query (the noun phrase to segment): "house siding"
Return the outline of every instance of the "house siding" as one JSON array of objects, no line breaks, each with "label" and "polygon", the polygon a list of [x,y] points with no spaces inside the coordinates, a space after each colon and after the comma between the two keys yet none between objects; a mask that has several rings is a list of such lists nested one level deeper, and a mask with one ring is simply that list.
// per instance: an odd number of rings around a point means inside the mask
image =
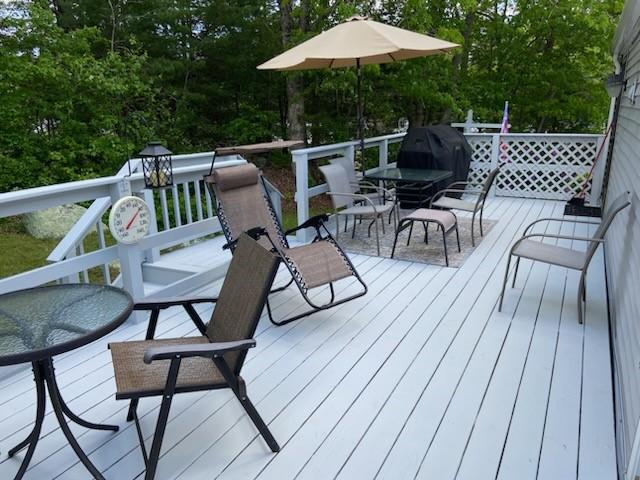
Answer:
[{"label": "house siding", "polygon": [[[624,67],[627,90],[623,92],[619,107],[608,182],[606,205],[626,191],[631,191],[632,206],[621,213],[612,226],[607,236],[605,249],[614,356],[615,379],[617,395],[617,414],[619,465],[621,474],[625,474],[630,459],[640,415],[640,325],[638,321],[640,312],[640,96],[634,104],[627,95],[635,81],[640,78],[640,44],[636,30],[625,27],[623,36],[617,40],[623,49],[616,52],[620,62]],[[640,94],[640,82],[636,93]]]}]

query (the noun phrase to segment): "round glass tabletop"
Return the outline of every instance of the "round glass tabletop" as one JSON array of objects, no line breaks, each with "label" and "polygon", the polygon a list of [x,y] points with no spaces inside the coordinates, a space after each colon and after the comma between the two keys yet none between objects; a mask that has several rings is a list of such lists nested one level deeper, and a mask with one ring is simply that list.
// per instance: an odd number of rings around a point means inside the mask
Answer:
[{"label": "round glass tabletop", "polygon": [[126,320],[132,311],[133,303],[131,296],[124,290],[109,286],[82,284],[64,284],[23,290],[0,295],[0,365],[6,365],[41,360],[74,349],[91,342],[107,334]]}]

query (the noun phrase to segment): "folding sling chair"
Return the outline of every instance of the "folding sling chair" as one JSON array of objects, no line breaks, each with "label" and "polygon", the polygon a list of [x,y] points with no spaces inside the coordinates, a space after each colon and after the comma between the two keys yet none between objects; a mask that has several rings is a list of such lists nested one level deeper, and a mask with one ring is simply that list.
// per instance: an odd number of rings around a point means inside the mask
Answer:
[{"label": "folding sling chair", "polygon": [[[263,237],[260,241],[262,245],[273,250],[281,259],[291,276],[291,281],[282,287],[272,290],[271,294],[282,290],[294,282],[310,309],[279,321],[275,321],[268,299],[267,310],[270,321],[276,325],[283,325],[312,314],[344,303],[366,294],[367,286],[359,275],[347,256],[334,239],[325,225],[328,217],[324,215],[315,216],[295,228],[284,232],[266,190],[263,179],[257,167],[253,163],[217,169],[203,179],[211,195],[215,200],[216,212],[227,240],[232,243],[241,232],[257,226],[262,227],[268,232],[268,237]],[[354,276],[362,287],[362,291],[340,298],[336,298],[333,282]],[[311,243],[292,247],[288,243],[287,236],[305,228],[314,228],[316,236]],[[330,301],[321,304],[311,300],[308,293],[312,289],[328,285],[330,292]]]},{"label": "folding sling chair", "polygon": [[[240,374],[248,349],[257,345],[253,337],[277,271],[279,258],[246,234],[242,234],[237,242],[234,254],[218,298],[172,298],[139,302],[133,309],[151,311],[146,340],[110,343],[117,390],[116,399],[127,399],[131,401],[127,420],[135,423],[146,468],[145,480],[154,479],[173,396],[178,393],[230,388],[237,398],[272,451],[279,452],[279,445],[247,396],[245,383]],[[183,307],[194,322],[201,335],[197,336],[167,339],[153,339],[160,311],[174,306]],[[137,413],[138,399],[151,396],[163,396],[150,452],[146,451],[144,439]],[[199,303],[214,303],[215,307],[209,324],[205,325],[193,306]],[[260,232],[255,229],[251,233],[257,236]]]}]

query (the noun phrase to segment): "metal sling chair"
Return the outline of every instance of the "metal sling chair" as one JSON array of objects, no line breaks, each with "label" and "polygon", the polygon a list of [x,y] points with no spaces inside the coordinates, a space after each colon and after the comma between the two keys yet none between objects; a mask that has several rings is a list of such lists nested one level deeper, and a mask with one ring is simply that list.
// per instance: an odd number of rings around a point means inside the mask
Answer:
[{"label": "metal sling chair", "polygon": [[[436,193],[431,200],[430,204],[430,208],[437,208],[449,210],[460,210],[472,213],[471,236],[472,244],[475,248],[475,237],[474,228],[476,215],[479,213],[479,219],[480,235],[483,236],[483,212],[487,196],[502,166],[498,166],[489,173],[480,189],[465,189],[470,182],[463,181],[450,184],[447,188]],[[478,196],[475,202],[469,201],[447,196],[447,193],[469,194]]]},{"label": "metal sling chair", "polygon": [[[277,452],[281,449],[247,396],[245,383],[240,374],[248,349],[257,345],[253,337],[278,268],[279,258],[246,234],[241,234],[235,248],[236,252],[231,262],[218,297],[178,298],[144,301],[136,304],[134,309],[151,311],[146,340],[110,343],[117,390],[116,399],[131,399],[127,421],[134,419],[146,468],[145,480],[154,479],[173,395],[178,393],[230,388],[237,398],[272,451]],[[153,339],[160,311],[175,306],[182,306],[194,322],[201,335],[197,336],[168,339]],[[163,396],[150,452],[146,451],[144,439],[137,413],[138,399],[151,396]],[[192,305],[199,303],[214,303],[215,307],[208,325],[204,324]],[[248,233],[256,238],[266,232],[262,229],[253,229]]]},{"label": "metal sling chair", "polygon": [[[510,251],[501,291],[498,310],[501,312],[512,256],[516,256],[516,261],[512,285],[512,289],[515,285],[520,259],[524,258],[580,271],[580,281],[578,291],[578,323],[583,324],[583,303],[586,299],[586,275],[588,267],[599,245],[604,244],[606,232],[619,212],[631,205],[629,192],[625,192],[614,200],[603,216],[601,222],[596,222],[585,220],[557,218],[544,218],[534,221],[525,228],[523,236],[515,242]],[[533,226],[541,222],[550,222],[591,224],[599,225],[593,237],[587,237],[546,233],[530,233]],[[545,238],[584,241],[588,243],[586,251],[580,251],[541,242]]]},{"label": "metal sling chair", "polygon": [[[274,324],[280,326],[310,315],[316,312],[337,306],[366,294],[368,288],[346,255],[334,239],[325,225],[328,217],[324,215],[315,216],[295,228],[284,232],[276,214],[259,171],[253,163],[216,169],[210,174],[203,179],[211,195],[215,200],[216,212],[228,242],[233,242],[242,231],[258,226],[265,228],[269,236],[260,240],[263,246],[270,248],[279,256],[291,275],[291,280],[284,286],[274,289],[271,293],[283,290],[295,282],[302,296],[311,309],[279,321],[275,320],[268,299],[267,310],[270,321]],[[362,287],[362,291],[336,300],[333,282],[354,276]],[[287,236],[305,228],[314,228],[316,235],[311,243],[293,247],[287,242]],[[329,302],[319,305],[309,298],[308,293],[310,289],[328,285],[330,290]]]}]

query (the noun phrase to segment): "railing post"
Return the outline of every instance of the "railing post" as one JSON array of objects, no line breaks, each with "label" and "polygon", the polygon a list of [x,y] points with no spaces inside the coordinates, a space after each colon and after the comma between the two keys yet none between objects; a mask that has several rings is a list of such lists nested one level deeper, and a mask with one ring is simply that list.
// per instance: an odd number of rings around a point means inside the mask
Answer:
[{"label": "railing post", "polygon": [[[305,222],[309,217],[309,197],[308,174],[308,154],[297,151],[292,151],[292,157],[295,168],[296,182],[296,191],[295,196],[297,215],[297,221],[299,225]],[[308,240],[308,234],[306,229],[297,231],[297,240],[305,244]]]},{"label": "railing post", "polygon": [[[491,157],[490,166],[490,171],[494,169],[499,165],[500,159],[500,152],[501,134],[497,133],[492,135]],[[490,197],[495,197],[497,189],[497,182],[495,182],[491,189],[488,195]]]},{"label": "railing post", "polygon": [[[77,272],[65,277],[61,280],[63,284],[64,283],[79,283],[80,279],[79,272]],[[77,249],[75,245],[70,251],[69,249],[69,251],[64,259],[68,259],[73,258],[77,256]]]},{"label": "railing post", "polygon": [[388,139],[384,139],[381,143],[379,147],[379,167],[382,169],[386,168],[388,164]]},{"label": "railing post", "polygon": [[[155,203],[153,190],[149,189],[145,189],[143,192],[145,202],[146,202],[150,210],[151,215],[150,224],[149,234],[154,234],[158,232],[157,223],[157,219]],[[154,262],[159,260],[160,254],[160,248],[153,248],[144,252],[144,256],[147,262]]]},{"label": "railing post", "polygon": [[465,119],[464,133],[471,133],[473,124],[473,110],[469,109],[467,113],[466,120]]},{"label": "railing post", "polygon": [[[142,270],[142,251],[138,248],[136,244],[128,245],[118,243],[118,256],[120,260],[120,268],[122,279],[122,286],[136,301],[145,297]],[[124,179],[115,185],[111,192],[111,201],[113,205],[120,198],[125,195],[130,195],[131,191],[129,181]],[[135,322],[144,321],[144,316],[139,312],[133,312],[129,319]]]},{"label": "railing post", "polygon": [[344,156],[350,160],[352,165],[355,165],[355,145],[351,145],[344,148]]}]

